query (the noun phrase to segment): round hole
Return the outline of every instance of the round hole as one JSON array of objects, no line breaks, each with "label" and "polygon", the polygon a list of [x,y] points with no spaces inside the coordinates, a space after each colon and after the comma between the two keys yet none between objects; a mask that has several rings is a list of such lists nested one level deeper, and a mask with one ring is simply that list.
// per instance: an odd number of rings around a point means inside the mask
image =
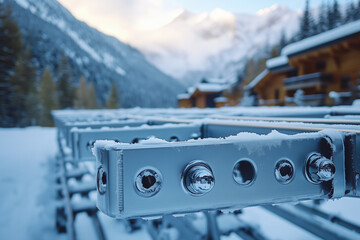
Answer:
[{"label": "round hole", "polygon": [[170,138],[170,142],[178,142],[179,140],[179,138],[175,136],[173,136]]},{"label": "round hole", "polygon": [[133,144],[139,143],[141,141],[147,139],[145,138],[134,138],[132,141]]},{"label": "round hole", "polygon": [[239,161],[235,164],[235,165],[233,169],[233,177],[236,182],[240,185],[244,186],[249,185],[254,182],[254,181],[256,177],[256,171],[254,165],[251,161],[252,160],[244,159]]},{"label": "round hole", "polygon": [[105,170],[101,167],[98,168],[97,177],[97,189],[100,194],[104,194],[106,192],[107,182],[107,178]]},{"label": "round hole", "polygon": [[144,188],[148,189],[154,185],[156,181],[156,178],[153,176],[143,176],[141,182],[142,180],[142,184]]},{"label": "round hole", "polygon": [[159,192],[161,188],[162,184],[162,180],[161,176],[156,170],[150,169],[144,169],[146,170],[142,170],[139,174],[137,174],[135,181],[135,188],[137,192],[140,196],[146,197],[150,197],[153,196]]},{"label": "round hole", "polygon": [[290,182],[293,179],[294,175],[294,167],[291,161],[286,159],[282,159],[276,163],[275,168],[275,177],[278,182],[282,184],[286,184]]}]

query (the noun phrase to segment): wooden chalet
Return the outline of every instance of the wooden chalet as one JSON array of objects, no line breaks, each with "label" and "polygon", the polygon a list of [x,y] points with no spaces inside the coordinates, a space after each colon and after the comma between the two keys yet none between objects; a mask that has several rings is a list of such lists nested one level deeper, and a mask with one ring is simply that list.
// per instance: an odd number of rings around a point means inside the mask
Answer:
[{"label": "wooden chalet", "polygon": [[313,105],[311,106],[342,104],[350,104],[356,98],[358,98],[358,91],[360,68],[360,21],[356,21],[289,45],[283,48],[279,57],[271,59],[266,62],[266,69],[245,87],[245,97],[252,97],[254,105]]},{"label": "wooden chalet", "polygon": [[229,88],[229,85],[225,84],[215,83],[203,81],[192,88],[191,86],[187,91],[187,93],[179,94],[178,97],[178,106],[181,108],[190,108],[194,107],[201,108],[206,108],[221,107],[227,105],[227,99],[223,95],[223,91]]}]

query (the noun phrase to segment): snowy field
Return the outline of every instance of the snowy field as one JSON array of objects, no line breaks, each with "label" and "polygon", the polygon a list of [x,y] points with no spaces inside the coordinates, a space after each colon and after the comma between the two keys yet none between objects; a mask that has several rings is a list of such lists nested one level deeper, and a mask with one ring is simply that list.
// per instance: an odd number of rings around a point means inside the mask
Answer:
[{"label": "snowy field", "polygon": [[[0,155],[1,163],[0,186],[0,239],[65,239],[66,235],[58,235],[55,228],[55,209],[56,205],[54,187],[54,157],[57,151],[56,138],[56,128],[49,128],[32,127],[21,129],[0,129]],[[258,226],[263,233],[271,239],[318,239],[308,233],[259,207],[246,208],[240,218]],[[345,218],[360,225],[360,200],[345,198],[340,200],[330,201],[321,205],[322,209]],[[100,218],[103,225],[108,239],[151,239],[145,229],[131,234],[126,233],[124,225],[99,213]],[[77,232],[77,239],[95,239],[95,235],[92,231],[90,222],[86,214],[80,215],[76,219],[75,227]],[[226,240],[241,239],[234,235],[221,238]],[[228,223],[219,222],[220,226]]]}]

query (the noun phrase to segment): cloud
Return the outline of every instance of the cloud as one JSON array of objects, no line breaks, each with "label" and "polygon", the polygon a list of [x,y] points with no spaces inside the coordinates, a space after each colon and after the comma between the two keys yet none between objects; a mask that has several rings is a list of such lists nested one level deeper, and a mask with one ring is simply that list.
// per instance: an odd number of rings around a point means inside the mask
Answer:
[{"label": "cloud", "polygon": [[174,0],[105,0],[57,0],[67,8],[78,18],[86,22],[90,25],[108,34],[114,35],[124,41],[128,41],[133,33],[155,29],[167,23],[174,17],[177,12],[176,9],[180,5]]}]

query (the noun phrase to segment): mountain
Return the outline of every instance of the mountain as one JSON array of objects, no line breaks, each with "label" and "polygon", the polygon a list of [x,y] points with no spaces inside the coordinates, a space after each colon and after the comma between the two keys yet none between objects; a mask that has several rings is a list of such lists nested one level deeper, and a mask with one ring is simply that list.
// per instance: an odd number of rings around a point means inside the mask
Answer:
[{"label": "mountain", "polygon": [[281,5],[275,5],[269,8],[258,11],[257,14],[237,14],[220,9],[216,9],[210,12],[198,13],[192,13],[184,9],[168,24],[160,28],[145,33],[147,41],[142,41],[145,37],[137,36],[129,41],[133,45],[143,52],[148,60],[155,64],[159,69],[172,76],[180,79],[186,84],[190,85],[204,77],[224,77],[230,79],[235,80],[238,74],[242,72],[247,59],[257,56],[259,57],[265,55],[264,52],[270,52],[271,47],[280,42],[281,35],[284,30],[287,37],[291,37],[298,29],[301,12],[291,10],[285,6]]},{"label": "mountain", "polygon": [[68,57],[70,65],[74,74],[73,81],[77,83],[81,75],[85,76],[87,80],[93,82],[96,89],[98,99],[104,103],[109,93],[113,80],[116,84],[120,93],[122,106],[127,107],[163,107],[176,106],[176,95],[184,91],[184,87],[178,81],[162,72],[154,66],[136,49],[110,36],[104,34],[78,20],[56,0],[1,0],[6,4],[11,5],[14,17],[19,25],[25,42],[31,49],[36,66],[41,70],[49,66],[55,74],[62,53]]}]

